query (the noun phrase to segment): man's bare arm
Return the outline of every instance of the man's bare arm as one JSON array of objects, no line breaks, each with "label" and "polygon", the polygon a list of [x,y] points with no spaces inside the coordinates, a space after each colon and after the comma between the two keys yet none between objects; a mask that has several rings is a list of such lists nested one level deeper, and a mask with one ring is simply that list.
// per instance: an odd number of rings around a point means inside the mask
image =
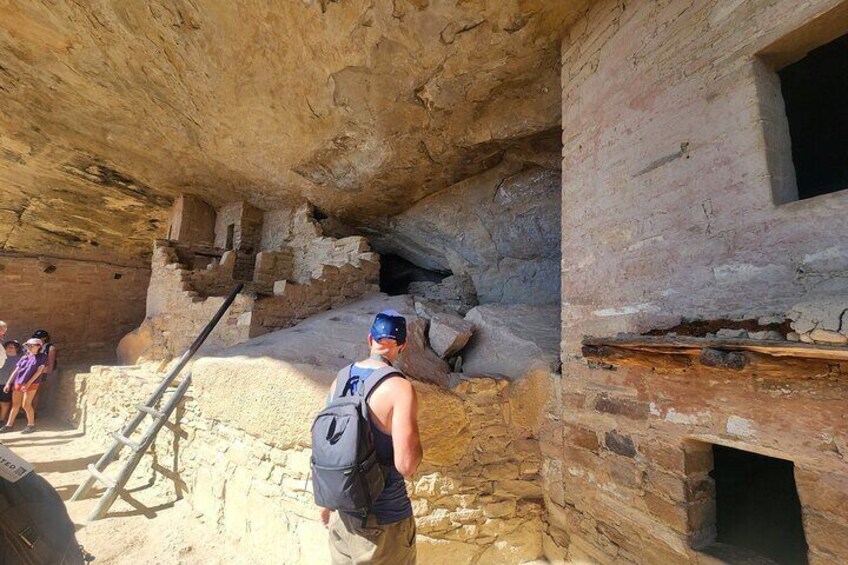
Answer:
[{"label": "man's bare arm", "polygon": [[394,465],[404,477],[408,478],[414,475],[423,457],[423,451],[420,440],[417,418],[417,396],[414,388],[409,381],[398,378],[394,384],[391,432],[394,454]]}]

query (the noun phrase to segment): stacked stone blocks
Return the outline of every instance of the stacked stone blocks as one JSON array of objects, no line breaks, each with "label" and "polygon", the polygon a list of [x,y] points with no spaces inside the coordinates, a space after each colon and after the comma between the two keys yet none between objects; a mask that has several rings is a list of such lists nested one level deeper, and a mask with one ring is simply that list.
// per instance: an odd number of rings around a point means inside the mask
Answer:
[{"label": "stacked stone blocks", "polygon": [[[205,351],[237,344],[267,332],[289,327],[316,313],[345,304],[368,293],[378,291],[379,269],[379,255],[370,251],[363,237],[351,237],[340,240],[319,236],[302,247],[283,247],[275,251],[264,251],[256,254],[254,274],[256,278],[248,283],[208,341]],[[157,240],[152,261],[153,273],[148,291],[148,315],[143,325],[148,332],[152,343],[143,357],[150,360],[176,356],[186,349],[237,283],[237,251],[224,251],[218,261],[212,260],[202,269],[191,269],[188,263],[193,263],[185,247],[166,240]],[[298,270],[301,274],[299,283],[290,281]]]},{"label": "stacked stone blocks", "polygon": [[[422,426],[429,427],[449,415],[461,425],[463,437],[471,438],[434,451],[408,485],[418,523],[419,559],[425,563],[447,562],[493,564],[530,562],[542,557],[542,533],[545,527],[540,479],[541,459],[537,442],[517,437],[509,422],[509,383],[502,379],[462,377],[452,391],[437,392],[432,385],[416,384],[419,394],[430,410],[423,417]],[[209,419],[191,391],[137,471],[136,484],[153,483],[165,502],[184,495],[201,518],[234,539],[244,539],[247,555],[252,549],[286,546],[286,564],[327,561],[326,531],[319,525],[311,491],[308,444],[293,439],[281,442],[243,432],[236,423]],[[134,411],[134,406],[154,388],[162,374],[143,367],[94,367],[89,374],[80,374],[62,389],[62,405],[71,408],[64,415],[78,425],[84,424],[90,440],[105,445],[110,441],[110,432],[121,427]],[[452,403],[433,406],[444,393],[454,397]],[[260,409],[244,405],[243,411]]]}]

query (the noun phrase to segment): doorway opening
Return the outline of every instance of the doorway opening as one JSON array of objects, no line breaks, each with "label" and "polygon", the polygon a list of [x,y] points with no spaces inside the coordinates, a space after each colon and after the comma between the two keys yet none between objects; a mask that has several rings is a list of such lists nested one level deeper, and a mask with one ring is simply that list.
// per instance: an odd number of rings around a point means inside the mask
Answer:
[{"label": "doorway opening", "polygon": [[807,546],[802,521],[801,507],[794,478],[794,463],[788,461],[719,445],[712,445],[714,468],[709,474],[715,483],[716,521],[716,542],[751,552],[780,564],[791,565],[807,564]]}]

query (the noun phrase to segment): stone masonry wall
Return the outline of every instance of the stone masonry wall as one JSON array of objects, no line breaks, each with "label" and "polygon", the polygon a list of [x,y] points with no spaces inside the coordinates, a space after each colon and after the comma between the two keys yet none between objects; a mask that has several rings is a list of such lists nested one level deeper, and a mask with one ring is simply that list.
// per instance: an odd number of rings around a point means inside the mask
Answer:
[{"label": "stone masonry wall", "polygon": [[191,245],[204,245],[211,246],[214,242],[214,233],[216,212],[214,208],[196,196],[181,194],[174,202],[169,220],[168,239]]},{"label": "stone masonry wall", "polygon": [[[356,236],[338,240],[317,236],[314,248],[286,248],[277,252],[267,251],[257,254],[258,280],[249,282],[202,348],[207,352],[241,343],[253,337],[278,329],[287,328],[312,315],[350,302],[368,293],[378,291],[380,256],[370,251],[364,238]],[[147,316],[142,325],[122,341],[122,362],[133,364],[138,360],[160,360],[177,356],[185,350],[215,313],[236,283],[232,278],[236,251],[226,251],[218,262],[212,262],[204,269],[189,269],[181,260],[173,242],[158,240],[155,247],[147,299]],[[293,276],[293,254],[300,258],[304,281],[300,284],[285,280],[274,280],[276,276]]]},{"label": "stone masonry wall", "polygon": [[[539,485],[540,457],[537,442],[518,439],[509,422],[509,382],[483,378],[466,379],[459,376],[460,382],[451,392],[417,382],[422,428],[433,432],[425,440],[425,460],[417,476],[408,483],[418,523],[419,562],[426,563],[448,563],[511,564],[532,561],[542,556],[542,493]],[[215,419],[214,408],[202,400],[210,383],[200,382],[189,393],[179,412],[162,432],[140,468],[136,483],[152,482],[166,502],[185,495],[199,516],[234,538],[244,540],[245,557],[260,563],[276,562],[283,554],[285,563],[315,563],[328,561],[326,531],[319,525],[310,489],[309,472],[309,445],[298,436],[272,427],[258,435],[246,432],[238,421]],[[161,376],[140,367],[96,367],[88,374],[81,374],[61,391],[61,403],[66,418],[85,427],[88,438],[107,446],[110,432],[121,427],[132,413],[132,407],[152,391]],[[266,405],[242,406],[242,413],[268,413]],[[439,436],[453,436],[451,441],[438,443]],[[320,388],[315,396],[320,405]]]},{"label": "stone masonry wall", "polygon": [[[148,290],[146,319],[135,334],[141,335],[146,342],[142,347],[144,360],[161,360],[180,355],[187,348],[224,302],[225,296],[200,296],[198,292],[191,289],[190,279],[192,271],[183,269],[177,258],[173,248],[163,241],[156,246],[152,260],[152,273]],[[239,294],[231,307],[203,346],[203,351],[210,351],[245,341],[250,338],[251,324],[251,312],[255,299],[245,294]]]},{"label": "stone masonry wall", "polygon": [[226,250],[228,226],[234,225],[233,233],[232,249],[239,250],[248,254],[258,251],[262,230],[263,212],[256,208],[242,201],[238,201],[223,206],[218,210],[215,225],[215,230],[214,246]]},{"label": "stone masonry wall", "polygon": [[318,278],[324,266],[329,265],[339,267],[350,264],[359,265],[360,257],[366,254],[366,259],[374,259],[378,256],[370,252],[370,247],[366,239],[360,236],[353,236],[341,239],[322,237],[311,238],[305,241],[297,241],[293,247],[293,280],[297,282],[306,282],[313,278]]},{"label": "stone masonry wall", "polygon": [[587,14],[570,29],[563,46],[563,230],[562,329],[563,376],[541,438],[549,528],[545,551],[549,558],[605,563],[692,563],[706,558],[692,548],[707,542],[714,519],[710,443],[716,443],[793,461],[811,563],[836,563],[848,560],[848,513],[844,502],[848,473],[842,454],[848,441],[848,426],[842,414],[848,388],[840,376],[810,375],[810,379],[759,378],[716,372],[665,373],[643,369],[604,370],[587,364],[579,356],[581,338],[672,327],[684,317],[705,319],[774,317],[811,292],[847,290],[848,250],[841,227],[848,208],[848,190],[779,206],[773,203],[772,188],[783,185],[774,162],[790,158],[771,137],[784,114],[775,76],[756,55],[772,43],[840,2],[797,3],[790,0],[734,2],[722,0],[637,3],[606,0],[593,3]]},{"label": "stone masonry wall", "polygon": [[[780,314],[808,292],[827,287],[847,288],[848,250],[841,228],[848,209],[848,190],[777,206],[772,203],[772,183],[780,181],[769,169],[770,139],[765,136],[764,123],[782,112],[782,102],[773,89],[776,78],[755,55],[769,45],[840,2],[831,0],[802,4],[792,0],[739,2],[712,0],[695,3],[683,0],[643,5],[609,0],[594,3],[590,12],[571,29],[563,45],[563,170],[568,172],[563,181],[563,337],[566,349],[574,353],[582,335],[645,330],[676,325],[681,318],[746,317]],[[787,153],[775,157],[792,160]]]},{"label": "stone masonry wall", "polygon": [[278,250],[270,251],[262,251],[256,255],[254,274],[253,281],[258,292],[269,294],[273,294],[273,286],[276,281],[292,279],[293,269],[293,253],[291,248],[283,247]]},{"label": "stone masonry wall", "polygon": [[253,310],[253,323],[256,328],[252,335],[257,335],[278,329],[290,327],[312,315],[350,302],[368,293],[379,291],[379,257],[372,253],[365,253],[357,265],[344,264],[340,267],[332,265],[324,265],[314,273],[315,277],[306,284],[299,284],[281,280],[274,283],[274,295],[258,299]]},{"label": "stone masonry wall", "polygon": [[138,325],[144,317],[144,297],[150,276],[150,270],[145,268],[118,266],[105,263],[61,259],[12,256],[0,256],[0,290],[2,294],[0,316],[9,326],[8,339],[26,340],[37,328],[47,329],[60,352],[62,363],[93,361],[110,362],[115,359],[115,347],[122,336]]}]

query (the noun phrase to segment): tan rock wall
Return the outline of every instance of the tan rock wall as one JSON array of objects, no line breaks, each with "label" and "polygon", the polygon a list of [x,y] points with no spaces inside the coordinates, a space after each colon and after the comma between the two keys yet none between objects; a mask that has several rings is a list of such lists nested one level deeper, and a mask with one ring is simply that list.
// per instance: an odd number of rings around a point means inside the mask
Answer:
[{"label": "tan rock wall", "polygon": [[120,255],[149,258],[149,239],[163,236],[169,202],[186,186],[217,207],[240,198],[266,204],[309,197],[328,213],[368,224],[368,218],[393,214],[467,176],[486,170],[520,139],[559,125],[558,48],[563,22],[573,19],[589,0],[466,0],[460,3],[427,1],[316,0],[266,3],[220,3],[158,7],[140,3],[107,2],[90,5],[64,0],[48,4],[17,2],[5,8],[0,49],[5,70],[0,106],[9,112],[0,129],[0,178],[4,199],[0,217],[0,237],[9,249],[44,253],[61,245],[63,254],[82,250],[78,238],[93,239]]},{"label": "tan rock wall", "polygon": [[586,365],[578,356],[582,335],[613,335],[619,331],[639,332],[676,325],[682,318],[755,318],[779,313],[819,287],[847,290],[848,247],[838,228],[848,209],[848,191],[779,206],[773,205],[772,188],[782,186],[774,161],[788,159],[771,137],[784,111],[775,90],[776,78],[755,55],[773,42],[839,3],[831,1],[804,4],[788,1],[674,1],[661,3],[596,2],[568,34],[563,46],[563,223],[563,378],[540,434],[549,528],[544,547],[548,556],[600,563],[694,563],[705,558],[690,547],[709,539],[714,509],[707,472],[713,467],[708,444],[717,443],[794,461],[811,563],[836,563],[848,559],[844,543],[848,515],[818,493],[836,491],[848,475],[841,453],[848,438],[848,423],[841,413],[848,390],[843,379],[810,375],[809,379],[758,378],[714,372],[668,374],[640,369],[604,370]]},{"label": "tan rock wall", "polygon": [[89,361],[112,362],[115,358],[115,349],[121,337],[140,323],[144,316],[144,297],[151,272],[148,268],[127,267],[96,262],[14,256],[0,256],[0,305],[0,318],[9,324],[8,338],[22,341],[30,337],[33,331],[40,328],[47,329],[60,352],[60,363],[69,363]]},{"label": "tan rock wall", "polygon": [[[228,391],[246,391],[240,379],[251,371],[220,375],[220,364],[201,360],[195,367],[196,380],[180,412],[162,432],[139,472],[140,479],[151,479],[165,501],[182,492],[200,517],[243,542],[245,555],[260,563],[312,563],[328,561],[326,533],[318,522],[310,490],[308,432],[312,414],[321,406],[329,378],[325,371],[308,375],[297,365],[279,383],[267,381],[251,388],[263,394],[239,394],[237,403],[227,401]],[[481,378],[463,380],[451,391],[416,382],[421,408],[421,427],[424,434],[425,460],[415,478],[408,483],[418,523],[420,563],[522,563],[542,556],[543,506],[539,477],[541,462],[538,444],[515,436],[508,417],[509,383]],[[76,416],[92,440],[108,445],[108,433],[124,424],[134,405],[152,391],[161,376],[140,368],[94,368],[91,373],[79,375],[62,395],[63,405],[77,407]]]}]

